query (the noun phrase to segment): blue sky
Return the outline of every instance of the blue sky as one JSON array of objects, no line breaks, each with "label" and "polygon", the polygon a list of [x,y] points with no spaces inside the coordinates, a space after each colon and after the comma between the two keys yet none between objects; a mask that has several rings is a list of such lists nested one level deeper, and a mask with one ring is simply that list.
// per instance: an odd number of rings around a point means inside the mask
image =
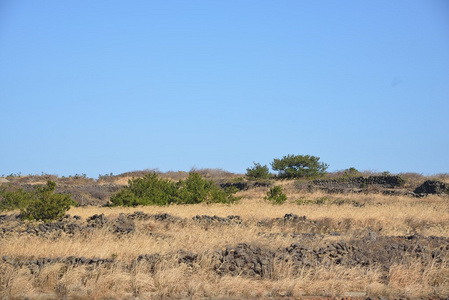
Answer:
[{"label": "blue sky", "polygon": [[311,1],[170,1],[86,1],[25,1],[3,0],[0,5],[0,175],[13,173],[70,175],[84,173],[90,176],[151,168],[188,171],[192,168],[220,168],[241,174],[255,162],[266,164],[287,154],[308,154],[317,156],[330,165],[330,171],[354,167],[360,170],[421,173],[426,175],[449,172],[449,4],[443,0]]}]

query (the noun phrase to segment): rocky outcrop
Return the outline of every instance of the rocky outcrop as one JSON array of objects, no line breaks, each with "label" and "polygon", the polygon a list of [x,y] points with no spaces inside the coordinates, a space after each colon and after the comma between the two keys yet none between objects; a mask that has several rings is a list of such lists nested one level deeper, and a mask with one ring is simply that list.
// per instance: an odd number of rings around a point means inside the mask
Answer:
[{"label": "rocky outcrop", "polygon": [[421,185],[416,188],[413,192],[416,194],[425,194],[423,195],[432,194],[437,194],[439,195],[444,194],[448,194],[449,192],[449,185],[440,181],[431,180],[427,180]]}]

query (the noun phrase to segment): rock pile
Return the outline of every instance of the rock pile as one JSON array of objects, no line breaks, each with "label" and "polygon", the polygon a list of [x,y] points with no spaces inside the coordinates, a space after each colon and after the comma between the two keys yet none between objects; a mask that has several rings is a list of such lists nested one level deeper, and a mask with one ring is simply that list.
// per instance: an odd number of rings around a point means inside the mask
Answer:
[{"label": "rock pile", "polygon": [[47,258],[47,257],[35,259],[20,259],[14,258],[7,256],[3,256],[0,261],[0,262],[8,264],[14,267],[26,267],[30,270],[31,274],[37,273],[46,266],[56,264],[63,264],[67,266],[89,266],[93,267],[101,265],[110,266],[115,260],[111,258],[90,258],[70,256],[69,257]]},{"label": "rock pile", "polygon": [[127,218],[131,220],[149,220],[152,216],[141,211],[135,211],[134,213],[130,214],[127,215]]},{"label": "rock pile", "polygon": [[108,219],[102,214],[98,215],[96,214],[88,218],[87,219],[87,227],[96,228],[102,228],[108,223]]},{"label": "rock pile", "polygon": [[121,213],[118,218],[112,221],[112,232],[119,235],[124,235],[132,233],[135,231],[135,224],[132,220],[128,219],[126,215],[122,213]]},{"label": "rock pile", "polygon": [[448,195],[449,191],[449,185],[439,181],[429,180],[427,180],[421,185],[417,187],[414,191],[415,194],[427,195],[428,194],[439,194],[439,195],[447,193]]},{"label": "rock pile", "polygon": [[72,235],[81,231],[81,229],[82,229],[80,225],[76,223],[71,223],[64,221],[59,221],[61,222],[44,223],[37,226],[34,226],[30,224],[27,224],[27,228],[25,232],[29,234],[40,235],[50,234],[54,232],[63,232],[69,235]]},{"label": "rock pile", "polygon": [[183,219],[171,215],[167,213],[164,213],[160,214],[155,214],[150,217],[151,218],[157,221],[167,222],[172,223],[180,223],[184,220]]},{"label": "rock pile", "polygon": [[295,214],[291,213],[287,214],[285,214],[283,218],[264,219],[264,220],[259,221],[257,224],[258,227],[268,227],[270,228],[274,226],[284,226],[295,227],[298,229],[304,228],[308,228],[308,232],[309,231],[317,226],[317,221],[307,219],[306,216],[299,216]]},{"label": "rock pile", "polygon": [[195,222],[202,224],[212,225],[212,224],[233,225],[237,225],[242,224],[242,220],[240,216],[235,215],[230,215],[225,218],[214,215],[215,216],[201,215],[196,215],[191,219]]},{"label": "rock pile", "polygon": [[343,178],[333,179],[320,179],[312,181],[312,188],[315,187],[330,193],[358,192],[361,192],[368,187],[374,187],[388,189],[392,189],[400,187],[406,182],[399,176],[383,175],[384,176],[354,177]]},{"label": "rock pile", "polygon": [[242,243],[233,248],[230,247],[221,252],[217,253],[219,263],[214,266],[214,270],[220,275],[228,274],[234,276],[241,275],[251,277],[261,277],[270,278],[272,273],[273,261],[275,256],[275,252],[265,249],[244,243]]},{"label": "rock pile", "polygon": [[118,235],[129,234],[135,232],[135,225],[133,220],[128,219],[126,215],[120,213],[119,217],[109,221],[103,214],[96,214],[86,219],[86,223],[82,221],[81,217],[67,215],[59,221],[44,223],[31,223],[22,221],[19,217],[13,221],[13,217],[8,217],[0,216],[0,224],[3,224],[0,228],[0,238],[7,235],[20,234],[29,234],[44,237],[56,237],[61,235],[62,233],[69,236],[72,236],[76,234],[85,234],[90,232],[94,229],[98,229],[105,228]]},{"label": "rock pile", "polygon": [[218,263],[213,267],[219,275],[224,275],[272,278],[274,266],[287,266],[293,271],[300,271],[301,269],[319,266],[329,267],[333,265],[358,266],[380,266],[384,270],[388,270],[394,263],[409,259],[418,259],[427,264],[437,264],[447,263],[449,256],[449,239],[432,237],[426,238],[418,236],[400,237],[382,237],[374,238],[368,235],[366,238],[347,242],[337,242],[318,248],[312,248],[302,244],[293,244],[286,248],[281,248],[274,251],[244,243],[239,244],[234,247],[229,247],[218,253]]}]

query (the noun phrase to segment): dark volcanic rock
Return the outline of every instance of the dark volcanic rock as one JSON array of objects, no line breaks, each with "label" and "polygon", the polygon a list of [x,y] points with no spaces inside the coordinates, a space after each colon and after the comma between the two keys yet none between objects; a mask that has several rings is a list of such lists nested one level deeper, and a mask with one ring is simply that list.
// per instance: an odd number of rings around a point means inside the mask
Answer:
[{"label": "dark volcanic rock", "polygon": [[189,265],[193,265],[193,264],[198,258],[198,254],[197,254],[190,252],[186,252],[183,250],[179,250],[178,253],[178,263],[183,263]]},{"label": "dark volcanic rock", "polygon": [[103,214],[97,215],[99,214],[95,214],[87,219],[87,227],[97,228],[101,228],[105,226],[108,221],[108,220]]},{"label": "dark volcanic rock", "polygon": [[240,191],[244,190],[248,190],[250,186],[251,185],[247,182],[229,182],[220,184],[221,189],[226,189],[231,187],[234,188],[235,188]]},{"label": "dark volcanic rock", "polygon": [[270,187],[273,183],[267,180],[265,181],[250,181],[234,182],[230,182],[222,183],[221,182],[220,187],[224,189],[232,187],[233,188],[235,188],[240,191],[247,190],[254,188],[261,187]]},{"label": "dark volcanic rock", "polygon": [[27,229],[24,231],[27,233],[42,236],[53,233],[54,232],[63,232],[67,234],[72,235],[81,231],[81,227],[79,224],[66,221],[60,221],[58,222],[44,223],[36,226],[31,224],[27,224]]},{"label": "dark volcanic rock", "polygon": [[133,213],[128,215],[127,218],[133,220],[147,220],[151,218],[151,215],[145,213],[141,211],[136,211]]},{"label": "dark volcanic rock", "polygon": [[192,218],[195,222],[203,224],[216,224],[235,225],[242,224],[242,220],[240,216],[238,216],[230,215],[225,218],[216,216],[201,215],[203,216],[197,215]]},{"label": "dark volcanic rock", "polygon": [[[119,262],[121,267],[131,269],[136,267],[143,268],[150,273],[155,273],[167,266],[167,262],[181,264],[194,268],[202,261],[203,256],[211,256],[213,263],[210,267],[219,275],[226,275],[269,279],[284,268],[291,274],[298,274],[304,270],[339,265],[349,267],[380,267],[387,277],[391,266],[399,262],[404,263],[419,261],[424,265],[432,265],[435,269],[441,266],[445,268],[449,267],[449,238],[443,237],[425,237],[417,235],[407,236],[380,236],[369,231],[366,236],[347,241],[333,241],[315,248],[303,238],[287,247],[282,247],[275,250],[247,243],[240,243],[212,253],[197,253],[181,250],[165,254],[142,254],[129,263],[117,261],[113,258],[95,258],[68,256],[69,257],[49,258],[45,257],[29,259],[4,255],[0,259],[0,264],[8,264],[16,268],[27,267],[33,275],[46,266],[58,263],[75,267],[82,266],[95,267],[102,265],[108,268]],[[124,215],[121,219],[129,220]]]},{"label": "dark volcanic rock", "polygon": [[261,277],[270,278],[272,274],[272,270],[275,253],[272,251],[258,247],[253,246],[245,243],[241,243],[234,248],[228,248],[221,253],[221,257],[219,259],[219,263],[214,266],[215,271],[220,275],[229,274],[235,276],[239,275],[253,277]]},{"label": "dark volcanic rock", "polygon": [[157,221],[161,221],[165,222],[176,223],[182,222],[182,219],[178,217],[173,216],[167,213],[162,213],[164,214],[157,214],[151,215],[151,218]]},{"label": "dark volcanic rock", "polygon": [[128,219],[122,212],[117,219],[113,220],[112,224],[113,232],[117,234],[126,234],[133,233],[135,230],[135,225],[133,221],[129,219]]},{"label": "dark volcanic rock", "polygon": [[274,266],[288,266],[292,272],[300,272],[306,268],[312,268],[318,266],[344,265],[349,267],[360,266],[380,266],[387,274],[390,267],[400,261],[413,260],[419,259],[423,264],[446,264],[449,257],[449,239],[441,237],[408,236],[404,237],[379,237],[371,233],[364,238],[348,241],[335,242],[319,248],[312,248],[302,243],[295,243],[286,248],[280,248],[274,251],[251,245],[245,243],[239,244],[234,248],[228,248],[218,254],[218,262],[213,269],[219,274],[224,275],[271,278]]},{"label": "dark volcanic rock", "polygon": [[294,222],[305,221],[307,219],[306,216],[301,216],[301,217],[295,214],[291,213],[289,214],[285,214],[283,219],[284,221],[284,223],[289,222]]},{"label": "dark volcanic rock", "polygon": [[336,188],[365,188],[370,185],[374,185],[385,188],[396,188],[401,186],[404,184],[404,180],[400,176],[383,175],[383,176],[355,177],[332,179],[327,179],[313,180],[312,184],[319,187]]},{"label": "dark volcanic rock", "polygon": [[415,195],[416,194],[440,194],[449,193],[449,185],[439,181],[428,180],[414,190]]},{"label": "dark volcanic rock", "polygon": [[317,188],[330,193],[360,193],[368,190],[371,192],[381,192],[387,195],[400,195],[404,194],[404,191],[392,190],[390,189],[396,189],[402,187],[405,182],[400,176],[386,175],[381,176],[357,177],[346,177],[334,179],[321,179],[315,180],[310,184],[309,189]]}]

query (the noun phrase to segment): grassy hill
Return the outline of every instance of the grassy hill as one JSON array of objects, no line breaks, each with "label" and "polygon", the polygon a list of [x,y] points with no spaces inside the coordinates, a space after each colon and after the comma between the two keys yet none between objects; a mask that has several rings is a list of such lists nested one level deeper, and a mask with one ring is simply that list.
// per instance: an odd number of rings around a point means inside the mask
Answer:
[{"label": "grassy hill", "polygon": [[[278,180],[248,181],[243,174],[234,174],[220,170],[195,170],[218,184],[239,186],[240,201],[232,204],[207,204],[131,207],[104,207],[111,195],[127,184],[130,178],[142,176],[152,171],[132,172],[93,179],[81,175],[64,178],[53,175],[25,176],[11,176],[7,178],[11,187],[30,187],[54,179],[61,193],[71,192],[81,206],[71,208],[63,219],[48,223],[23,221],[17,211],[7,211],[0,215],[0,298],[66,299],[243,299],[301,299],[314,297],[393,298],[449,298],[449,194],[413,193],[428,180],[448,183],[448,176],[442,175],[425,177],[417,174],[359,174],[363,179],[343,179],[342,174],[332,173],[319,180]],[[281,185],[288,198],[283,205],[274,205],[264,199],[269,188],[275,185]],[[166,172],[159,175],[176,181],[188,177],[187,172]],[[396,186],[390,184],[382,176],[398,176],[404,180]]]}]

